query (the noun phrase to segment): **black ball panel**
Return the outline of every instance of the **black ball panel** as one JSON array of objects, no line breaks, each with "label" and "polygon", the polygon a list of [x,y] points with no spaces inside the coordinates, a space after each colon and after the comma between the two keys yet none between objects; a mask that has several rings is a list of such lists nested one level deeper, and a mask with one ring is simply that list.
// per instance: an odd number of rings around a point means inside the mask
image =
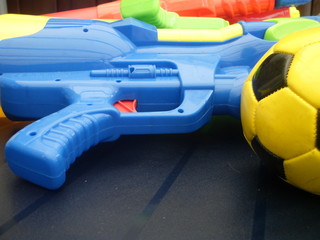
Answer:
[{"label": "black ball panel", "polygon": [[285,160],[275,155],[266,149],[262,144],[257,136],[255,137],[254,137],[251,143],[252,147],[255,152],[263,162],[266,166],[268,168],[279,176],[284,179],[286,179],[283,163],[284,161]]},{"label": "black ball panel", "polygon": [[316,135],[317,133],[316,138],[316,146],[319,151],[320,149],[320,110],[318,110],[317,117],[317,124],[316,128],[317,130]]},{"label": "black ball panel", "polygon": [[294,56],[290,54],[280,53],[274,53],[267,57],[265,61],[259,67],[253,77],[252,81],[253,87],[253,91],[258,101],[268,96],[274,92],[282,88],[287,86],[287,74],[289,70],[293,57]]}]

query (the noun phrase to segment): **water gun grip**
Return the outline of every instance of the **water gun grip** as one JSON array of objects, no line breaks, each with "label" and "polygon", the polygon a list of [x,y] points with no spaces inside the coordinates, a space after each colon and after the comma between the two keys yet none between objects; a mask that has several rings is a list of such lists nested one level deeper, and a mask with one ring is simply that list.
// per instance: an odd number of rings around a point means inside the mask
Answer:
[{"label": "water gun grip", "polygon": [[65,181],[66,171],[76,158],[91,147],[106,139],[112,135],[114,114],[110,112],[117,112],[115,111],[107,111],[101,107],[94,107],[93,105],[81,104],[73,104],[55,113],[50,115],[31,124],[16,134],[6,145],[6,155],[10,168],[19,176],[39,185],[49,189],[58,189]]}]

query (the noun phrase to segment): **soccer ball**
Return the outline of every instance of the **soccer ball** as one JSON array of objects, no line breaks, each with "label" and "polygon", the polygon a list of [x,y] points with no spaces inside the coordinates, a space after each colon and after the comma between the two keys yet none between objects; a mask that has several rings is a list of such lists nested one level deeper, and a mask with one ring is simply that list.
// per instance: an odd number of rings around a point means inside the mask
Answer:
[{"label": "soccer ball", "polygon": [[250,74],[243,87],[241,103],[241,116],[244,134],[247,141],[260,158],[283,179],[294,186],[315,194],[320,194],[320,28],[313,28],[288,35],[282,39],[269,50],[256,65]]}]

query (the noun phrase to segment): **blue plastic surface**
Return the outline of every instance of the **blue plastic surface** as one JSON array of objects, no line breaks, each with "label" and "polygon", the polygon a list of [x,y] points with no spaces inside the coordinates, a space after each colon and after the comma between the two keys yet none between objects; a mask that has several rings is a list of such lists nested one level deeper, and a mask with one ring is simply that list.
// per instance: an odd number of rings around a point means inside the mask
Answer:
[{"label": "blue plastic surface", "polygon": [[305,4],[311,2],[311,0],[276,0],[276,7],[289,7],[295,5],[293,6],[297,6]]},{"label": "blue plastic surface", "polygon": [[242,25],[243,30],[244,34],[250,33],[252,35],[258,38],[264,39],[265,33],[268,29],[269,28],[276,24],[275,22],[267,21],[257,21],[253,23],[251,22],[248,23],[243,21],[239,21],[238,23]]},{"label": "blue plastic surface", "polygon": [[[4,40],[0,42],[0,70],[3,74],[0,79],[1,99],[3,109],[7,116],[13,119],[41,119],[26,127],[11,138],[6,146],[6,158],[10,167],[17,175],[34,183],[49,189],[57,189],[64,183],[67,169],[82,152],[102,141],[112,141],[124,134],[141,134],[182,133],[194,131],[208,122],[213,114],[229,114],[239,117],[240,99],[242,84],[255,64],[261,57],[275,42],[263,40],[262,34],[270,24],[260,24],[261,28],[247,25],[257,23],[242,23],[245,35],[221,42],[162,42],[157,40],[157,32],[153,26],[131,19],[124,20],[112,24],[88,20],[51,19],[43,30],[30,36]],[[122,113],[113,106],[118,100],[138,100],[137,113]],[[139,32],[139,36],[134,35],[135,30]]]},{"label": "blue plastic surface", "polygon": [[320,22],[320,16],[305,16],[301,18],[305,18],[313,20]]}]

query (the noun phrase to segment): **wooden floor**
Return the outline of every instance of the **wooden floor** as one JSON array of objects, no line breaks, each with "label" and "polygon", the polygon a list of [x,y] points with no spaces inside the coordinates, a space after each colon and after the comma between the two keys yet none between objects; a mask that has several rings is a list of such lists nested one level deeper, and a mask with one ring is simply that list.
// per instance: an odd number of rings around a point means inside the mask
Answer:
[{"label": "wooden floor", "polygon": [[42,1],[36,0],[7,0],[8,10],[9,13],[33,14],[37,15],[41,14],[50,13],[75,9],[95,6],[100,4],[115,1],[113,0],[40,0]]},{"label": "wooden floor", "polygon": [[299,7],[297,8],[299,9],[302,16],[319,15],[320,13],[320,0],[314,0],[310,3]]}]

